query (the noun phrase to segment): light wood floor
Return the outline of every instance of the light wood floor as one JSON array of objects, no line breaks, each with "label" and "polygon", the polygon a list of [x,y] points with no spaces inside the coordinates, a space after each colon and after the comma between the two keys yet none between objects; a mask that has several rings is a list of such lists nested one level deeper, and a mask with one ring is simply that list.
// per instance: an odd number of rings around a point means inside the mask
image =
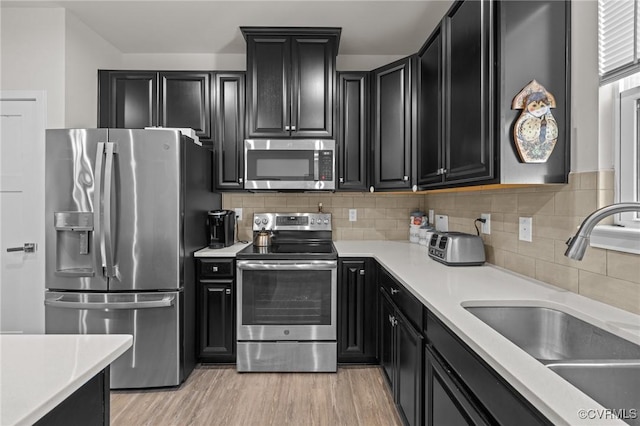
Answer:
[{"label": "light wood floor", "polygon": [[388,426],[401,424],[390,393],[382,375],[382,371],[377,367],[353,367],[339,368],[337,373],[237,373],[234,367],[225,367],[200,365],[192,373],[185,383],[178,389],[147,391],[111,391],[111,424],[115,426],[152,425],[315,425],[381,425]]}]

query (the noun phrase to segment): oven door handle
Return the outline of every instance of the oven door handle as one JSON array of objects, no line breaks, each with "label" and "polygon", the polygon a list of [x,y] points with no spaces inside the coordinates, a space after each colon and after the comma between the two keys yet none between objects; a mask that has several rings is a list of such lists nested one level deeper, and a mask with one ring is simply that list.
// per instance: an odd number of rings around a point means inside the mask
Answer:
[{"label": "oven door handle", "polygon": [[315,261],[311,261],[297,262],[293,261],[287,262],[261,261],[237,261],[237,268],[243,270],[316,270],[337,269],[337,261],[330,261],[319,260]]}]

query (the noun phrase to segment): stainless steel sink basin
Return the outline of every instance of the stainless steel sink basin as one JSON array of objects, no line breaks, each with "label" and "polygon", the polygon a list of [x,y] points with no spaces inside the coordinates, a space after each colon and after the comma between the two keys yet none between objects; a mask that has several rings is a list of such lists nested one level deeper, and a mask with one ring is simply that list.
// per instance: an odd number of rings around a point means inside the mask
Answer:
[{"label": "stainless steel sink basin", "polygon": [[549,364],[548,368],[552,370],[606,408],[610,409],[622,420],[632,425],[640,425],[640,362],[617,362],[615,363],[573,363]]},{"label": "stainless steel sink basin", "polygon": [[565,360],[627,360],[640,359],[640,346],[564,312],[557,310],[543,307],[483,306],[466,307],[467,310],[532,356],[545,364]]}]

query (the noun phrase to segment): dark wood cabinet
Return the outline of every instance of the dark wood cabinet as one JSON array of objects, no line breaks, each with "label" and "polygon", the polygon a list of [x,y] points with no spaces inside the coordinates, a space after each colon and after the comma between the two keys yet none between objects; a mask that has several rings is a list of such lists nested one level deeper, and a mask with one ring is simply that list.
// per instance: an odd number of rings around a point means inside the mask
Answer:
[{"label": "dark wood cabinet", "polygon": [[350,363],[369,364],[377,362],[377,326],[376,319],[377,293],[374,277],[375,271],[372,267],[372,259],[346,259],[340,260],[339,269],[338,292],[338,363]]},{"label": "dark wood cabinet", "polygon": [[199,362],[226,363],[232,363],[236,361],[235,314],[235,286],[234,259],[210,258],[196,259],[198,266],[198,283],[197,320],[197,350]]},{"label": "dark wood cabinet", "polygon": [[434,426],[447,425],[451,426],[490,425],[490,421],[486,419],[481,407],[478,407],[466,391],[435,353],[430,350],[429,346],[425,346],[424,390],[425,426]]},{"label": "dark wood cabinet", "polygon": [[425,366],[425,405],[427,425],[440,425],[439,419],[450,414],[452,419],[465,419],[468,423],[461,424],[540,425],[551,425],[549,421],[457,336],[430,311],[426,315],[427,358]]},{"label": "dark wood cabinet", "polygon": [[408,189],[412,187],[413,159],[412,147],[413,135],[412,98],[413,86],[412,82],[414,57],[407,57],[372,71],[373,88],[372,113],[373,161],[373,186],[375,190],[395,190]]},{"label": "dark wood cabinet", "polygon": [[279,28],[243,27],[242,31],[247,43],[247,133],[249,138],[272,138],[276,137],[309,138],[331,138],[333,134],[333,117],[335,82],[335,59],[337,54],[340,30],[335,28]]},{"label": "dark wood cabinet", "polygon": [[163,127],[186,128],[193,128],[199,138],[207,139],[211,138],[211,72],[189,72],[173,71],[172,72],[159,72],[159,125]]},{"label": "dark wood cabinet", "polygon": [[[525,184],[566,183],[570,166],[570,3],[550,0],[507,2],[460,0],[453,5],[418,53],[418,95],[417,182],[422,189],[483,184]],[[512,109],[513,98],[534,78],[556,98],[556,107],[552,112],[560,130],[555,148],[549,160],[543,163],[526,163],[521,160],[513,141],[513,126],[521,111]],[[529,37],[536,32],[541,37]]]},{"label": "dark wood cabinet", "polygon": [[[416,328],[401,309],[396,302],[406,300],[411,296],[405,294],[404,298],[392,300],[397,293],[391,294],[384,283],[380,283],[379,323],[380,339],[380,363],[392,390],[393,397],[399,412],[405,424],[412,425],[422,425],[423,407],[423,398],[422,394],[423,382],[423,337],[420,331],[422,327]],[[407,292],[397,281],[392,287],[396,290]],[[420,309],[418,320],[422,319],[422,305],[416,300]],[[406,313],[411,316],[411,311]]]},{"label": "dark wood cabinet", "polygon": [[157,105],[158,101],[158,73],[142,71],[109,71],[99,70],[98,93],[98,127],[123,128],[141,128],[158,125]]},{"label": "dark wood cabinet", "polygon": [[369,186],[369,174],[368,167],[370,154],[368,142],[369,126],[369,72],[338,72],[337,77],[337,123],[336,139],[338,158],[337,162],[338,190],[344,190],[367,191]]},{"label": "dark wood cabinet", "polygon": [[215,84],[216,90],[214,102],[215,131],[214,136],[215,180],[215,187],[219,190],[242,190],[244,186],[243,182],[244,176],[244,141],[245,130],[244,126],[245,108],[245,72],[221,72],[215,74]]},{"label": "dark wood cabinet", "polygon": [[211,73],[195,71],[119,71],[99,70],[98,108],[98,127],[125,128],[142,128],[152,126],[187,128],[193,128],[199,138],[206,139],[211,138]]},{"label": "dark wood cabinet", "polygon": [[418,53],[419,92],[418,169],[418,185],[425,186],[488,180],[494,177],[494,167],[493,112],[492,95],[494,88],[493,37],[491,24],[492,12],[492,1],[460,1],[453,6]]}]

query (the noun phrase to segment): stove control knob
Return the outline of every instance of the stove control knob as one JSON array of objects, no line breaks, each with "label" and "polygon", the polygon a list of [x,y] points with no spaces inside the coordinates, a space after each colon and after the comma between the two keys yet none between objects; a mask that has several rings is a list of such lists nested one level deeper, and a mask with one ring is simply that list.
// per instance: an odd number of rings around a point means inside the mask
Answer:
[{"label": "stove control knob", "polygon": [[312,218],[310,221],[311,225],[314,225],[315,223],[315,219]]},{"label": "stove control knob", "polygon": [[255,219],[254,222],[256,225],[259,225],[260,223],[261,222],[259,217]]},{"label": "stove control knob", "polygon": [[267,218],[263,218],[262,221],[262,223],[266,225],[268,223],[268,219]]},{"label": "stove control knob", "polygon": [[324,224],[329,224],[329,220],[328,219],[324,219]]}]

